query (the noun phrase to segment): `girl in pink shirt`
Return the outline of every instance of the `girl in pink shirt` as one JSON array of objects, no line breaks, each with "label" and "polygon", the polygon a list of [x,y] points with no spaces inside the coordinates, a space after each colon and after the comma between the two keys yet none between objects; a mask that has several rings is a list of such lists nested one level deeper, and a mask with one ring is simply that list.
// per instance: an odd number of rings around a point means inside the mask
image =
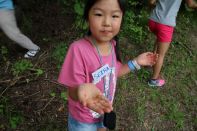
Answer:
[{"label": "girl in pink shirt", "polygon": [[122,18],[124,14],[125,10],[125,0],[87,0],[84,12],[84,17],[88,24],[89,32],[87,36],[77,41],[73,42],[69,48],[58,79],[58,82],[64,85],[68,88],[68,92],[69,96],[68,101],[69,114],[68,119],[68,127],[69,131],[87,131],[106,130],[106,128],[113,129],[115,128],[115,114],[113,111],[112,105],[116,88],[116,83],[117,77],[124,75],[132,71],[140,69],[140,66],[153,65],[157,59],[157,55],[149,52],[144,53],[140,55],[133,60],[131,60],[126,64],[122,64],[119,56],[118,55],[118,42],[114,39],[117,35],[120,29]]}]

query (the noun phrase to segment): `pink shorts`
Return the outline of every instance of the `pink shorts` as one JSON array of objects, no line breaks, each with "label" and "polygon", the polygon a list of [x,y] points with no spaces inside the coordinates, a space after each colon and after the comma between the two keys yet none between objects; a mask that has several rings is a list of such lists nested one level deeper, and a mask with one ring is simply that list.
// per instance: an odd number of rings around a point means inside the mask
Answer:
[{"label": "pink shorts", "polygon": [[158,23],[152,20],[149,20],[148,26],[149,24],[149,28],[157,37],[157,42],[171,42],[172,40],[173,33],[174,29],[174,27]]}]

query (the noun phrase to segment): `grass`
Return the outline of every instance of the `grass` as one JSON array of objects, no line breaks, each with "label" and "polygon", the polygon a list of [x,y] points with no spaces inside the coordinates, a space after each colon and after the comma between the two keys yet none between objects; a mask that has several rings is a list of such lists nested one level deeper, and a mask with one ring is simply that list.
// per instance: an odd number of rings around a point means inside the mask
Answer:
[{"label": "grass", "polygon": [[[5,97],[1,97],[0,102],[0,115],[5,117],[7,118],[7,122],[8,122],[11,129],[15,129],[17,126],[18,125],[22,123],[24,119],[22,112],[18,111],[17,112],[17,108],[16,110],[15,107],[11,104],[10,103],[9,99]],[[0,127],[0,129],[4,130],[2,129],[6,128],[4,126],[6,125],[1,124]]]},{"label": "grass", "polygon": [[53,59],[57,61],[57,68],[60,69],[62,64],[63,64],[64,59],[68,48],[68,45],[66,43],[62,42],[57,45],[59,46],[56,46],[56,47],[52,54]]}]

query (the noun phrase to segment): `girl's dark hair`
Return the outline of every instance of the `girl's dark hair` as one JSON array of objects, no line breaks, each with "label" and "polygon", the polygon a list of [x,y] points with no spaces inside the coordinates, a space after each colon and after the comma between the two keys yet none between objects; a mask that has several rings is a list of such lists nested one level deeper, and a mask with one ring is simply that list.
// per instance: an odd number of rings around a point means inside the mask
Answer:
[{"label": "girl's dark hair", "polygon": [[[100,0],[86,0],[86,2],[84,10],[84,15],[83,16],[86,21],[88,20],[88,18],[89,12],[92,7],[95,3],[99,1]],[[123,13],[123,16],[125,14],[126,2],[126,0],[117,0],[119,4],[120,8]]]},{"label": "girl's dark hair", "polygon": [[[89,12],[92,7],[95,3],[99,1],[100,0],[86,0],[85,8],[84,9],[84,13],[83,17],[85,21],[88,21]],[[119,43],[118,38],[116,35],[114,39],[116,40],[116,44],[115,48],[116,56],[117,60],[121,62],[120,56],[119,53]],[[124,16],[126,7],[126,0],[117,0],[119,4],[121,11],[123,12],[123,16]],[[91,35],[91,33],[89,29],[88,31],[88,35]]]}]

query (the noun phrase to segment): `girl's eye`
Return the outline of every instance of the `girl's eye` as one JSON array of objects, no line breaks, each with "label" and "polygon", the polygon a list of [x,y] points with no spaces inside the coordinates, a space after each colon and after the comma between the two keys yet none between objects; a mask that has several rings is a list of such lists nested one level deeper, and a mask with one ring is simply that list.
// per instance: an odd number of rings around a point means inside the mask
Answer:
[{"label": "girl's eye", "polygon": [[118,17],[120,16],[116,15],[111,16],[114,18],[120,18]]},{"label": "girl's eye", "polygon": [[98,13],[93,14],[96,16],[102,16],[102,14]]}]

